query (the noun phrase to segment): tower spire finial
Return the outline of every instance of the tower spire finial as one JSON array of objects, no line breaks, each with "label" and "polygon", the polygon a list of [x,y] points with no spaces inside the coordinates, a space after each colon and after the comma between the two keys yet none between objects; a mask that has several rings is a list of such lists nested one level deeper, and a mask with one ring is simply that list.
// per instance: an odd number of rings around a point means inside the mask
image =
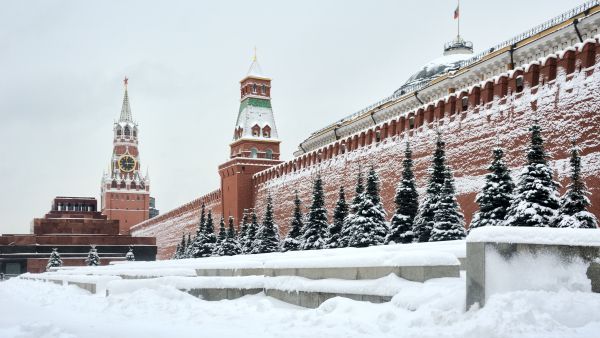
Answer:
[{"label": "tower spire finial", "polygon": [[257,49],[255,45],[254,48],[254,52],[252,60],[253,62],[257,61]]},{"label": "tower spire finial", "polygon": [[126,76],[123,81],[124,85],[124,91],[125,89],[124,95],[121,113],[119,121],[122,122],[133,122],[129,101],[127,88],[129,79]]}]

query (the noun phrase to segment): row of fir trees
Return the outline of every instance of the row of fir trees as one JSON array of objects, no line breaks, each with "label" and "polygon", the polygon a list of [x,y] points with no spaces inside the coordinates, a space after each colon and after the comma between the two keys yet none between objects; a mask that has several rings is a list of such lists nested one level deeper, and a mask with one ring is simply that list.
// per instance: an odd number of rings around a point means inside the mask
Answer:
[{"label": "row of fir trees", "polygon": [[[377,173],[372,166],[365,178],[359,169],[354,198],[348,204],[344,188],[340,187],[338,197],[330,224],[325,202],[323,181],[319,174],[314,181],[312,202],[306,216],[302,212],[302,203],[296,191],[294,202],[294,210],[286,237],[280,241],[278,227],[274,222],[272,197],[268,196],[262,224],[253,210],[244,214],[237,234],[234,228],[234,220],[230,216],[227,231],[222,217],[220,222],[218,238],[215,234],[211,212],[207,215],[202,204],[200,221],[194,238],[184,235],[174,255],[174,259],[230,255],[348,247],[362,247],[396,243],[429,242],[461,239],[466,236],[465,221],[456,198],[456,190],[452,170],[446,163],[445,144],[439,133],[424,196],[420,201],[413,170],[412,149],[407,141],[404,153],[402,177],[396,188],[395,201],[395,211],[388,223],[380,195],[380,181]],[[552,171],[547,162],[548,156],[544,149],[540,126],[534,125],[530,127],[531,141],[527,151],[527,161],[515,185],[503,158],[503,150],[497,147],[492,150],[493,159],[483,187],[475,199],[480,208],[473,218],[469,229],[484,226],[519,226],[597,228],[597,221],[594,215],[586,210],[589,206],[588,191],[581,176],[580,150],[574,145],[571,149],[571,181],[565,194],[561,198],[558,192],[559,184],[552,179]]]},{"label": "row of fir trees", "polygon": [[[46,268],[46,270],[50,270],[50,268],[57,268],[63,266],[63,262],[57,248],[53,248],[48,261]],[[85,260],[86,266],[96,266],[100,265],[100,259],[98,251],[94,245],[92,245]],[[128,261],[135,261],[135,256],[133,252],[133,247],[130,246],[127,253],[126,252],[125,259]]]}]

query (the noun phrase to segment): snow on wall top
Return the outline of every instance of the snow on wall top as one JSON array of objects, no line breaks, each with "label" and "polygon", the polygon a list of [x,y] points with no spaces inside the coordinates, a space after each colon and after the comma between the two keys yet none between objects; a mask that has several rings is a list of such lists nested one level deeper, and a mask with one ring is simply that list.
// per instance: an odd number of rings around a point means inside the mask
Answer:
[{"label": "snow on wall top", "polygon": [[531,244],[556,245],[598,246],[600,247],[600,231],[596,229],[549,228],[537,227],[503,227],[505,226],[474,228],[467,237],[467,242],[473,243],[478,242],[510,243]]}]

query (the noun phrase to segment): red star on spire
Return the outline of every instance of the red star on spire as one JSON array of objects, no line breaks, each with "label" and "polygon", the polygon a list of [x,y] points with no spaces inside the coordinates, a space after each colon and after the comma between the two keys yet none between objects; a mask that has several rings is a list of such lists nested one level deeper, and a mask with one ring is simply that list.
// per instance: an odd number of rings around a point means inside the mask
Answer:
[{"label": "red star on spire", "polygon": [[123,81],[124,82],[124,86],[127,87],[128,83],[128,79],[129,80],[126,76]]}]

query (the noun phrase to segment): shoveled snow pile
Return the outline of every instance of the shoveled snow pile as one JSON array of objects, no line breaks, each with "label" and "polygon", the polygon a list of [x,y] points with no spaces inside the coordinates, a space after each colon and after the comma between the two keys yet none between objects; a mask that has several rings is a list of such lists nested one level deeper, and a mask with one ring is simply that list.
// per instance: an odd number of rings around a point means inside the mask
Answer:
[{"label": "shoveled snow pile", "polygon": [[306,309],[287,304],[261,294],[228,301],[207,302],[168,286],[146,288],[105,297],[92,295],[76,287],[18,279],[0,282],[0,337],[129,337],[262,337],[395,337],[499,337],[596,337],[600,331],[600,294],[562,289],[555,291],[525,291],[509,292],[493,295],[482,309],[464,310],[465,278],[443,278],[421,283],[404,283],[390,303],[374,304],[339,298],[330,299],[316,309]]}]

